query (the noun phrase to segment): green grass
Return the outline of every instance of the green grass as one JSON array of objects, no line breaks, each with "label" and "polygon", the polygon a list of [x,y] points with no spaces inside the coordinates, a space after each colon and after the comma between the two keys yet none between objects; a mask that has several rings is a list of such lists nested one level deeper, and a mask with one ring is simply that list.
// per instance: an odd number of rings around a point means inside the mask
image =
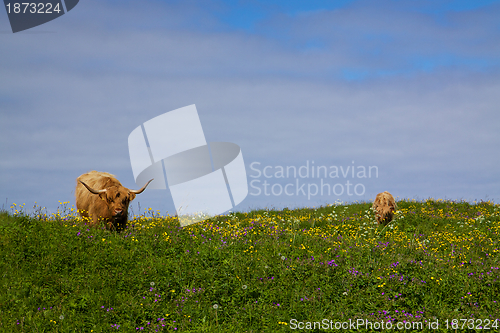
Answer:
[{"label": "green grass", "polygon": [[[395,330],[397,324],[420,323],[425,328],[439,320],[439,329],[453,328],[485,326],[500,326],[500,292],[499,253],[500,217],[499,206],[488,202],[475,203],[428,200],[423,202],[400,201],[395,219],[388,227],[379,227],[375,222],[370,203],[363,203],[291,210],[260,210],[247,213],[234,213],[182,228],[173,217],[163,217],[149,210],[129,222],[129,227],[120,234],[100,229],[90,229],[64,204],[60,212],[49,217],[38,209],[28,215],[22,207],[14,206],[12,212],[0,212],[0,332],[135,332],[139,331],[224,332],[288,332],[302,321],[303,328],[314,327],[314,322],[331,325],[367,320],[373,323],[390,322]],[[305,329],[311,333],[321,330]]]}]

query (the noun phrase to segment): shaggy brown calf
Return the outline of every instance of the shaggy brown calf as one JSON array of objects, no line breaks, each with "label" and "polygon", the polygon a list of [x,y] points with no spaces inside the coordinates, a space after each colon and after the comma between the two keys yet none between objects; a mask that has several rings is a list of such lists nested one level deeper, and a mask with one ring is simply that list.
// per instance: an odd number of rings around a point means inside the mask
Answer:
[{"label": "shaggy brown calf", "polygon": [[376,215],[376,218],[379,224],[387,225],[393,218],[394,212],[397,208],[396,202],[393,197],[389,192],[386,191],[381,193],[377,194],[375,201],[373,203],[372,207]]},{"label": "shaggy brown calf", "polygon": [[91,218],[90,226],[98,226],[101,220],[106,224],[107,229],[120,231],[126,226],[128,215],[128,209],[130,201],[134,200],[136,194],[141,194],[153,179],[148,182],[144,187],[137,191],[128,189],[122,186],[114,175],[104,172],[91,171],[78,177],[75,194],[76,198],[76,204],[79,214],[83,217]]}]

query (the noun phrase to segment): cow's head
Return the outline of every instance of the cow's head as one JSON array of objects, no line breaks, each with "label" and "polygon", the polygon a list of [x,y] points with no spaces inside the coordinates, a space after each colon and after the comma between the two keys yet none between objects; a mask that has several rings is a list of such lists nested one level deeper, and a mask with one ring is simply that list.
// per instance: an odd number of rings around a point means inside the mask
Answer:
[{"label": "cow's head", "polygon": [[394,206],[393,206],[386,205],[381,207],[381,211],[382,219],[388,219],[386,218],[392,219],[395,210]]},{"label": "cow's head", "polygon": [[92,188],[83,182],[79,181],[93,194],[99,195],[100,199],[106,202],[106,206],[108,211],[108,216],[113,218],[118,219],[126,218],[128,213],[128,208],[130,201],[134,200],[136,195],[142,193],[153,179],[151,179],[139,190],[131,190],[126,188],[122,186],[113,186],[105,188],[106,189],[96,190]]},{"label": "cow's head", "polygon": [[395,209],[396,211],[396,206],[395,202],[391,202],[390,199],[388,203],[387,201],[381,206],[379,206],[381,218],[382,220],[387,222],[391,221],[394,215]]}]

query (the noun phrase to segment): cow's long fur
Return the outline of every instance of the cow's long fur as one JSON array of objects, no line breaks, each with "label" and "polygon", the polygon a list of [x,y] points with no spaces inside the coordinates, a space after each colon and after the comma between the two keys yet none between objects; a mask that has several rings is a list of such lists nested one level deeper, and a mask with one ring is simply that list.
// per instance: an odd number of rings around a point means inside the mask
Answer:
[{"label": "cow's long fur", "polygon": [[387,225],[393,218],[394,212],[397,208],[397,206],[393,196],[387,191],[377,194],[375,201],[373,203],[372,207],[375,213],[377,221],[380,224]]},{"label": "cow's long fur", "polygon": [[[132,193],[119,182],[114,175],[105,172],[91,171],[78,177],[75,194],[76,198],[76,204],[79,214],[83,217],[90,218],[90,226],[99,226],[100,221],[104,222],[107,229],[120,231],[126,226],[128,215],[128,209],[130,201],[134,200],[136,194]],[[106,189],[106,193],[92,194],[81,182],[83,182],[94,190],[99,190]]]}]

